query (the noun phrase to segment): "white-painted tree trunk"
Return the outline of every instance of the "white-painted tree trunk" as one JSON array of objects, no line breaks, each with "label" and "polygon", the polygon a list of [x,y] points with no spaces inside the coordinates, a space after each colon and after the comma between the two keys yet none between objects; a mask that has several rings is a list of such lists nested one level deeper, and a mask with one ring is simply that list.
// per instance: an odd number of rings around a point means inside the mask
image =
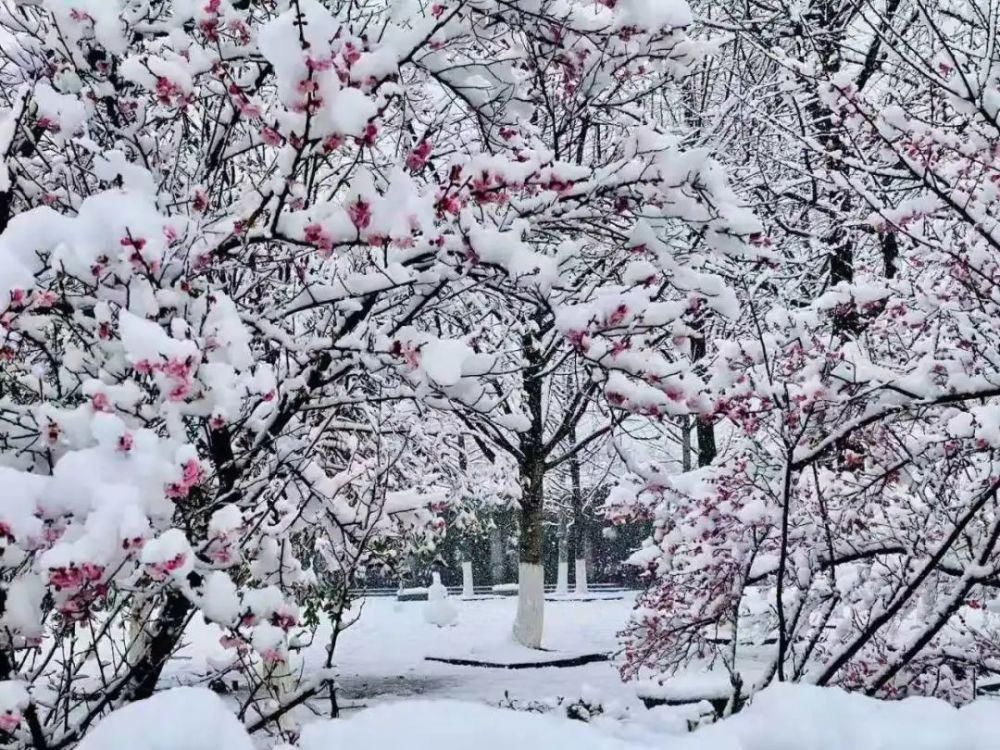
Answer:
[{"label": "white-painted tree trunk", "polygon": [[[289,701],[295,692],[297,674],[287,660],[276,664],[257,663],[255,671],[260,679],[259,685],[253,696],[261,701],[267,710],[275,710]],[[295,723],[290,712],[286,711],[278,720],[278,727],[283,730],[288,731],[295,729]]]},{"label": "white-painted tree trunk", "polygon": [[140,597],[133,604],[128,620],[128,645],[126,651],[126,660],[131,666],[135,666],[145,657],[150,641],[147,626],[153,611],[153,602]]},{"label": "white-painted tree trunk", "polygon": [[541,564],[521,562],[519,568],[518,607],[513,632],[514,637],[517,642],[529,648],[541,648],[544,620],[544,570]]},{"label": "white-painted tree trunk", "polygon": [[587,575],[587,568],[586,559],[575,559],[575,592],[578,594],[583,594],[588,592]]},{"label": "white-painted tree trunk", "polygon": [[558,570],[557,583],[555,593],[557,594],[564,595],[568,593],[569,587],[569,568],[568,561],[559,560],[558,565]]},{"label": "white-painted tree trunk", "polygon": [[463,590],[461,595],[465,598],[470,598],[474,596],[474,589],[473,566],[472,561],[463,561],[462,564]]}]

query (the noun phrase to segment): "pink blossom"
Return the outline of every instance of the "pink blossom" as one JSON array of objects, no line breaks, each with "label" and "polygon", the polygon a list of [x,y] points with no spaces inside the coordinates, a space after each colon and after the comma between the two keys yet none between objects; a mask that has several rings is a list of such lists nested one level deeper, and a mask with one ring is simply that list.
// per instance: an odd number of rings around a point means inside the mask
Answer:
[{"label": "pink blossom", "polygon": [[72,564],[68,567],[60,566],[49,570],[49,582],[57,591],[62,590],[72,590],[81,586],[84,582],[84,577],[82,571],[76,566]]},{"label": "pink blossom", "polygon": [[239,112],[245,117],[249,119],[259,119],[262,115],[262,111],[260,107],[246,100],[239,102]]},{"label": "pink blossom", "polygon": [[100,581],[104,574],[105,568],[103,566],[92,563],[83,563],[80,569],[81,575],[85,582],[96,582]]},{"label": "pink blossom", "polygon": [[47,309],[52,307],[57,302],[58,298],[57,294],[51,290],[46,290],[35,295],[32,302],[33,306],[37,309]]},{"label": "pink blossom", "polygon": [[170,483],[165,490],[166,497],[176,500],[186,498],[189,493],[190,488],[180,483]]},{"label": "pink blossom", "polygon": [[223,635],[219,637],[219,642],[222,647],[228,649],[234,648],[241,650],[246,648],[246,642],[236,636],[228,635]]},{"label": "pink blossom", "polygon": [[406,160],[407,167],[412,171],[418,171],[424,168],[432,151],[432,147],[429,141],[423,139],[418,145],[408,156]]},{"label": "pink blossom", "polygon": [[568,331],[567,338],[575,349],[582,352],[586,352],[589,348],[589,340],[586,332],[581,330]]},{"label": "pink blossom", "polygon": [[186,103],[183,91],[179,85],[165,77],[160,76],[157,80],[155,90],[158,103],[165,105],[178,105]]},{"label": "pink blossom", "polygon": [[198,25],[200,29],[205,36],[207,40],[213,42],[218,40],[219,20],[214,18],[201,20]]},{"label": "pink blossom", "polygon": [[270,127],[265,126],[261,129],[260,134],[261,139],[266,145],[275,146],[279,146],[283,140],[281,136],[277,131]]},{"label": "pink blossom", "polygon": [[627,317],[629,310],[625,304],[620,304],[607,319],[607,325],[610,327],[616,327],[622,323]]},{"label": "pink blossom", "polygon": [[147,571],[154,580],[161,581],[166,579],[168,575],[183,567],[187,559],[185,553],[179,553],[165,562],[153,563],[147,565]]},{"label": "pink blossom", "polygon": [[304,94],[310,94],[318,90],[318,84],[316,81],[309,79],[304,79],[299,81],[296,88],[299,93]]},{"label": "pink blossom", "polygon": [[197,460],[192,459],[183,464],[183,470],[182,479],[184,483],[190,486],[197,484],[202,480],[202,470]]},{"label": "pink blossom", "polygon": [[372,122],[366,124],[362,137],[357,139],[360,144],[371,146],[376,142],[378,132],[378,128],[376,124]]},{"label": "pink blossom", "polygon": [[102,392],[97,392],[91,398],[91,406],[96,411],[110,411],[110,402],[108,396]]},{"label": "pink blossom", "polygon": [[359,230],[367,228],[370,224],[372,216],[370,204],[362,199],[359,199],[348,207],[348,211],[351,221]]},{"label": "pink blossom", "polygon": [[163,565],[164,570],[168,572],[172,572],[181,568],[184,564],[186,560],[186,554],[180,553],[167,561]]},{"label": "pink blossom", "polygon": [[17,729],[21,725],[22,717],[18,714],[8,711],[0,714],[0,730],[10,733]]},{"label": "pink blossom", "polygon": [[343,140],[341,136],[335,134],[329,136],[323,141],[322,150],[328,153],[334,151],[340,148],[343,143]]},{"label": "pink blossom", "polygon": [[168,393],[168,400],[174,402],[183,400],[189,395],[190,389],[190,385],[187,383],[178,383],[171,388]]},{"label": "pink blossom", "polygon": [[144,546],[146,541],[144,537],[138,537],[127,538],[122,541],[122,549],[130,555],[132,555],[140,551]]},{"label": "pink blossom", "polygon": [[267,664],[276,665],[284,662],[285,660],[280,651],[275,648],[266,648],[261,653],[262,660]]},{"label": "pink blossom", "polygon": [[297,618],[289,612],[275,612],[271,618],[271,624],[276,626],[287,632],[297,624]]},{"label": "pink blossom", "polygon": [[203,190],[197,189],[194,193],[191,204],[192,210],[198,213],[204,212],[208,206],[208,198]]},{"label": "pink blossom", "polygon": [[347,65],[350,67],[360,59],[362,53],[351,43],[349,42],[344,45],[342,55]]},{"label": "pink blossom", "polygon": [[415,368],[419,365],[420,357],[419,348],[408,342],[405,343],[398,340],[393,343],[391,350],[392,354],[402,359],[410,367]]},{"label": "pink blossom", "polygon": [[318,59],[307,55],[306,62],[307,69],[313,71],[323,71],[332,68],[333,64],[333,60],[330,58],[322,58]]},{"label": "pink blossom", "polygon": [[458,196],[454,195],[444,195],[438,199],[435,207],[439,215],[449,214],[456,215],[461,211],[462,203]]},{"label": "pink blossom", "polygon": [[332,250],[333,241],[320,224],[313,223],[306,226],[304,230],[304,238],[306,242],[328,252]]},{"label": "pink blossom", "polygon": [[43,527],[43,538],[44,542],[50,545],[59,540],[65,532],[65,527],[56,525],[50,522]]},{"label": "pink blossom", "polygon": [[188,360],[183,360],[174,358],[169,360],[160,367],[163,373],[172,378],[180,380],[185,380],[190,377],[191,371],[191,362]]}]

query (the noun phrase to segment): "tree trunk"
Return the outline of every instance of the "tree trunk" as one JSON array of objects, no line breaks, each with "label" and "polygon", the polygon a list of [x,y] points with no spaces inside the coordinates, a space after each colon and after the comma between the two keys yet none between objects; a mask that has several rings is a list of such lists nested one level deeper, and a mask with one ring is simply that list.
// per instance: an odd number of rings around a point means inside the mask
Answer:
[{"label": "tree trunk", "polygon": [[133,668],[133,689],[129,697],[130,701],[142,700],[151,696],[155,690],[160,674],[182,635],[192,606],[181,593],[173,591],[168,594],[157,619],[157,630],[150,635],[146,650]]},{"label": "tree trunk", "polygon": [[513,632],[516,641],[529,648],[541,648],[544,617],[544,571],[542,565],[543,519],[543,475],[539,467],[532,467],[523,478],[519,535],[518,606]]},{"label": "tree trunk", "polygon": [[[580,463],[575,455],[570,460],[569,469],[570,483],[570,498],[573,510],[573,553],[575,560],[573,566],[574,584],[577,594],[587,594],[587,555],[584,542],[587,531],[587,520],[583,514],[583,489],[580,484]],[[576,429],[573,433],[574,443],[576,440]]]},{"label": "tree trunk", "polygon": [[498,513],[494,515],[494,521],[489,531],[490,563],[491,578],[493,585],[499,585],[507,582],[505,577],[506,569],[506,552],[500,517]]},{"label": "tree trunk", "polygon": [[463,598],[472,598],[474,594],[473,564],[471,560],[464,560],[462,563],[462,569],[463,587],[462,594]]},{"label": "tree trunk", "polygon": [[564,595],[568,593],[569,581],[569,572],[568,557],[569,553],[568,526],[568,514],[565,508],[561,508],[559,516],[559,524],[557,533],[558,539],[558,566],[557,581],[555,593],[560,595]]},{"label": "tree trunk", "polygon": [[681,440],[681,468],[683,472],[689,471],[692,467],[691,434],[691,419],[690,415],[681,415],[678,420]]},{"label": "tree trunk", "polygon": [[528,430],[520,434],[520,472],[521,488],[519,542],[519,577],[518,608],[513,630],[514,640],[530,648],[541,648],[544,617],[544,571],[542,565],[545,457],[544,452],[544,426],[542,360],[535,337],[530,333],[523,335],[522,343],[526,367],[522,375],[525,394],[525,407],[531,421]]},{"label": "tree trunk", "polygon": [[[583,510],[583,500],[580,473],[580,467],[578,459],[575,454],[570,461],[571,487],[571,499],[573,518],[573,547],[575,559],[574,571],[575,577],[575,591],[578,595],[587,593],[587,564],[584,540],[587,526]],[[575,443],[576,437],[574,429],[573,437]]]},{"label": "tree trunk", "polygon": [[575,560],[575,593],[580,594],[584,594],[588,593],[587,566],[587,561],[585,556]]},{"label": "tree trunk", "polygon": [[[696,417],[696,432],[698,459],[698,467],[710,466],[717,454],[717,449],[714,430],[714,425],[710,418],[704,417]],[[705,369],[702,360],[706,354],[708,348],[703,334],[691,338],[691,354],[692,360],[695,364],[696,372],[700,375],[704,374]],[[696,328],[700,334],[704,326],[699,322]],[[685,464],[685,471],[691,467]]]},{"label": "tree trunk", "polygon": [[146,656],[150,639],[147,627],[154,611],[154,602],[138,594],[132,604],[128,622],[128,645],[126,651],[126,660],[129,665],[134,667]]}]

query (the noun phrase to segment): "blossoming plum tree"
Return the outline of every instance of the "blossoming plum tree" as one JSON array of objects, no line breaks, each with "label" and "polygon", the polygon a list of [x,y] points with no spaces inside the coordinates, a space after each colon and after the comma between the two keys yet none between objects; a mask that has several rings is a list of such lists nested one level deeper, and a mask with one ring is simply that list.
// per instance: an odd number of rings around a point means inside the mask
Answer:
[{"label": "blossoming plum tree", "polygon": [[[959,703],[973,697],[976,681],[996,671],[994,606],[999,525],[997,513],[995,284],[998,78],[992,62],[996,11],[970,3],[904,2],[844,4],[816,2],[767,26],[731,14],[718,22],[754,53],[740,95],[765,142],[779,132],[796,139],[802,160],[814,167],[803,179],[793,159],[759,169],[785,181],[759,187],[774,199],[768,207],[770,264],[733,287],[746,314],[714,345],[704,393],[712,403],[709,415],[723,425],[728,447],[712,466],[680,478],[637,459],[634,479],[620,486],[612,505],[619,518],[638,512],[655,519],[655,537],[636,557],[653,579],[626,637],[626,674],[720,661],[731,671],[735,699],[776,679],[834,683],[878,695],[939,694]],[[796,284],[819,249],[832,254],[833,271]],[[746,650],[767,650],[770,661],[762,673],[747,673]],[[810,212],[826,212],[821,231],[802,217],[804,195]],[[784,23],[800,31],[779,44],[770,35]],[[754,75],[763,71],[777,96],[763,96]],[[823,112],[823,123],[804,117]],[[837,24],[827,22],[839,7]]]}]

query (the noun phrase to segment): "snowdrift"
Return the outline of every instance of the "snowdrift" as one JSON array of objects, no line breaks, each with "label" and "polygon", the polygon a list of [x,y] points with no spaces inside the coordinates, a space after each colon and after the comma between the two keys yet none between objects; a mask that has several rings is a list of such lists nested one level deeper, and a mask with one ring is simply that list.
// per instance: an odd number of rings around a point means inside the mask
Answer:
[{"label": "snowdrift", "polygon": [[[690,734],[665,737],[655,745],[657,750],[995,750],[1000,744],[1000,702],[984,698],[959,710],[937,699],[912,698],[897,702],[880,701],[835,689],[798,685],[775,685],[758,695],[751,706],[737,716]],[[474,703],[416,700],[379,705],[342,720],[313,722],[303,728],[298,750],[383,750],[395,747],[417,750],[506,750],[528,747],[547,747],[556,750],[654,750],[652,745],[632,744],[605,732],[604,728],[551,715],[512,711]],[[218,697],[204,689],[176,688],[112,713],[89,734],[78,750],[103,750],[122,747],[132,750],[253,750],[250,738]]]}]

